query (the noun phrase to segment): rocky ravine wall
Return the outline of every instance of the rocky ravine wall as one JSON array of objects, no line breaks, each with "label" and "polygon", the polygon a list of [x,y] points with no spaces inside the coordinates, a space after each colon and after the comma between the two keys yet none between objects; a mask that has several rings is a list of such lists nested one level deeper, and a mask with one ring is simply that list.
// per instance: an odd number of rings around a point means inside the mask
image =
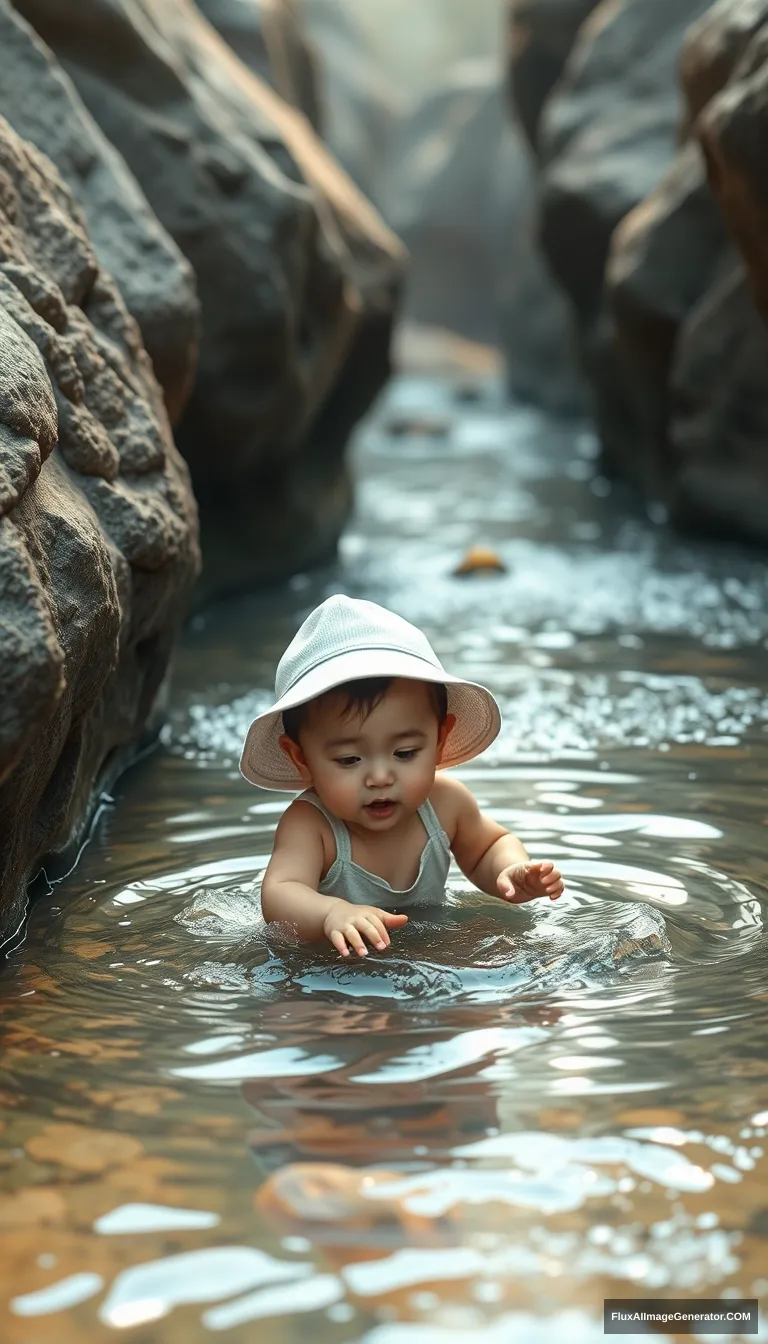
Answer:
[{"label": "rocky ravine wall", "polygon": [[135,327],[111,278],[100,268],[77,204],[48,161],[0,119],[0,687],[0,932],[11,935],[23,914],[24,886],[38,858],[71,842],[83,829],[98,776],[118,769],[158,712],[169,656],[197,567],[196,513],[186,470],[172,440],[159,389]]},{"label": "rocky ravine wall", "polygon": [[[308,121],[243,64],[190,0],[84,0],[15,0],[17,8],[57,54],[98,125],[124,157],[160,221],[195,269],[203,317],[198,373],[177,437],[189,464],[201,511],[205,592],[219,592],[263,582],[330,556],[351,502],[343,455],[349,432],[387,376],[391,324],[403,265],[403,248],[323,147]],[[273,0],[271,24],[294,21],[289,5]],[[257,0],[243,0],[243,8],[261,22]]]},{"label": "rocky ravine wall", "polygon": [[[199,566],[198,521],[188,466],[201,508],[208,594],[263,582],[331,554],[350,499],[344,453],[348,433],[387,375],[390,330],[403,263],[403,249],[325,151],[306,117],[242,64],[189,0],[84,0],[76,6],[54,0],[0,0],[0,943],[20,925],[26,883],[44,858],[48,868],[83,835],[97,790],[118,772],[159,719],[172,649]],[[269,0],[262,46],[265,76],[291,71],[290,95],[311,115],[315,75],[289,0]],[[239,14],[210,2],[221,20]],[[173,444],[170,415],[187,465]]]},{"label": "rocky ravine wall", "polygon": [[763,542],[768,541],[768,470],[764,444],[768,427],[768,262],[763,158],[768,102],[768,4],[762,0],[664,0],[664,4],[621,0],[514,0],[512,11],[512,85],[520,91],[520,112],[537,152],[541,182],[540,237],[547,259],[575,308],[582,362],[589,376],[606,466],[628,475],[680,524]]},{"label": "rocky ravine wall", "polygon": [[195,374],[200,320],[200,309],[193,270],[155,216],[124,160],[101,132],[50,51],[7,0],[0,0],[0,111],[21,137],[32,142],[51,159],[81,204],[99,263],[114,277],[130,313],[138,323],[156,375],[164,391],[169,417],[176,422],[185,406]]}]

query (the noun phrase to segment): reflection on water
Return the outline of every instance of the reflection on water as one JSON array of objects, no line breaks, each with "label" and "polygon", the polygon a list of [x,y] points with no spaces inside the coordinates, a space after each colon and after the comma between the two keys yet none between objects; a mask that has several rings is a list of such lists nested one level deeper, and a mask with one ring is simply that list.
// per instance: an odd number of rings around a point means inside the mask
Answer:
[{"label": "reflection on water", "polygon": [[[297,579],[274,596],[232,604],[196,621],[180,654],[171,720],[162,747],[126,776],[74,874],[36,903],[25,947],[15,953],[2,983],[0,1252],[4,1268],[3,1344],[91,1344],[119,1333],[142,1344],[190,1344],[212,1337],[347,1344],[456,1344],[601,1340],[604,1296],[765,1294],[768,1289],[768,994],[764,951],[768,584],[761,559],[674,541],[631,512],[595,472],[595,442],[585,429],[502,408],[491,385],[474,401],[453,402],[449,385],[405,378],[394,385],[359,441],[360,503],[336,571]],[[488,754],[460,771],[482,805],[565,871],[568,893],[558,904],[511,908],[472,891],[454,868],[448,906],[419,912],[386,953],[350,965],[261,921],[258,891],[276,823],[289,798],[248,789],[236,773],[240,744],[250,717],[268,704],[276,659],[310,606],[338,588],[383,601],[423,625],[449,666],[491,684],[504,708],[504,730]],[[464,551],[479,542],[498,551],[508,572],[453,578]],[[440,419],[444,435],[417,432]]]}]

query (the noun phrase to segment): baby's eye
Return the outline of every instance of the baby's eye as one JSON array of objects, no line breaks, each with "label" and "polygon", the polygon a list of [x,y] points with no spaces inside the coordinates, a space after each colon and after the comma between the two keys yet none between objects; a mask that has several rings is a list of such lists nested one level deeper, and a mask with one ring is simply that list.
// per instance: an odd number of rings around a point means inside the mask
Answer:
[{"label": "baby's eye", "polygon": [[348,768],[358,763],[360,758],[355,756],[344,756],[346,757],[336,758],[336,763],[344,768]]},{"label": "baby's eye", "polygon": [[411,748],[409,749],[399,749],[394,753],[396,758],[396,759],[406,761],[415,757],[418,753],[418,748]]}]

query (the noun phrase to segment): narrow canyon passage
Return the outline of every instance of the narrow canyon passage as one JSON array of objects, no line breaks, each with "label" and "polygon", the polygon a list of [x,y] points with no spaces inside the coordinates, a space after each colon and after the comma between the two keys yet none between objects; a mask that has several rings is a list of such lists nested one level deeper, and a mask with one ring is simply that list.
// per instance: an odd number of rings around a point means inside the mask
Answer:
[{"label": "narrow canyon passage", "polygon": [[[27,939],[3,975],[0,1156],[8,1193],[0,1201],[0,1246],[13,1296],[0,1307],[5,1344],[122,1339],[194,1344],[216,1334],[237,1341],[391,1344],[454,1344],[469,1339],[599,1341],[603,1297],[761,1295],[766,1281],[768,1010],[764,948],[768,582],[762,557],[673,538],[600,476],[590,427],[506,404],[493,372],[457,381],[412,375],[396,378],[356,437],[357,507],[336,565],[262,597],[227,603],[194,620],[178,653],[170,718],[162,744],[122,778],[74,872],[32,908]],[[534,856],[557,858],[568,887],[557,907],[509,908],[475,892],[453,871],[449,907],[411,922],[387,954],[346,965],[329,949],[295,945],[260,921],[257,887],[284,798],[250,790],[236,772],[242,738],[253,713],[270,704],[275,661],[308,608],[335,590],[386,603],[423,627],[447,666],[489,685],[501,703],[505,727],[489,753],[460,771],[490,812],[519,833]],[[504,570],[454,574],[474,545],[492,547]]]}]

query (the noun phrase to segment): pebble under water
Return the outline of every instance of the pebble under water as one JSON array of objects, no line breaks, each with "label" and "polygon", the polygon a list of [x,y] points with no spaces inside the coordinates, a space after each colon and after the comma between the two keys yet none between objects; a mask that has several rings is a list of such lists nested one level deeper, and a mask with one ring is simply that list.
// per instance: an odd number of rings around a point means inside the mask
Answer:
[{"label": "pebble under water", "polygon": [[[598,1344],[604,1298],[768,1295],[768,978],[763,923],[767,885],[768,572],[761,556],[674,538],[600,477],[593,431],[504,403],[492,376],[467,389],[446,380],[401,376],[357,435],[358,504],[335,566],[265,596],[230,602],[194,620],[179,652],[170,716],[161,745],[127,773],[102,811],[75,870],[33,904],[27,936],[1,978],[0,1157],[3,1344],[93,1344],[116,1336],[145,1344],[195,1344],[218,1335],[241,1344],[468,1344],[481,1338],[493,1344]],[[423,627],[448,667],[494,689],[505,723],[494,747],[459,772],[489,812],[563,869],[568,889],[559,903],[510,908],[473,890],[454,869],[447,907],[415,916],[387,953],[343,963],[330,948],[302,946],[262,923],[257,893],[277,820],[290,798],[249,788],[236,771],[241,742],[252,715],[271,703],[275,662],[308,609],[335,590],[382,601]],[[493,547],[507,572],[453,573],[472,545]]]}]

